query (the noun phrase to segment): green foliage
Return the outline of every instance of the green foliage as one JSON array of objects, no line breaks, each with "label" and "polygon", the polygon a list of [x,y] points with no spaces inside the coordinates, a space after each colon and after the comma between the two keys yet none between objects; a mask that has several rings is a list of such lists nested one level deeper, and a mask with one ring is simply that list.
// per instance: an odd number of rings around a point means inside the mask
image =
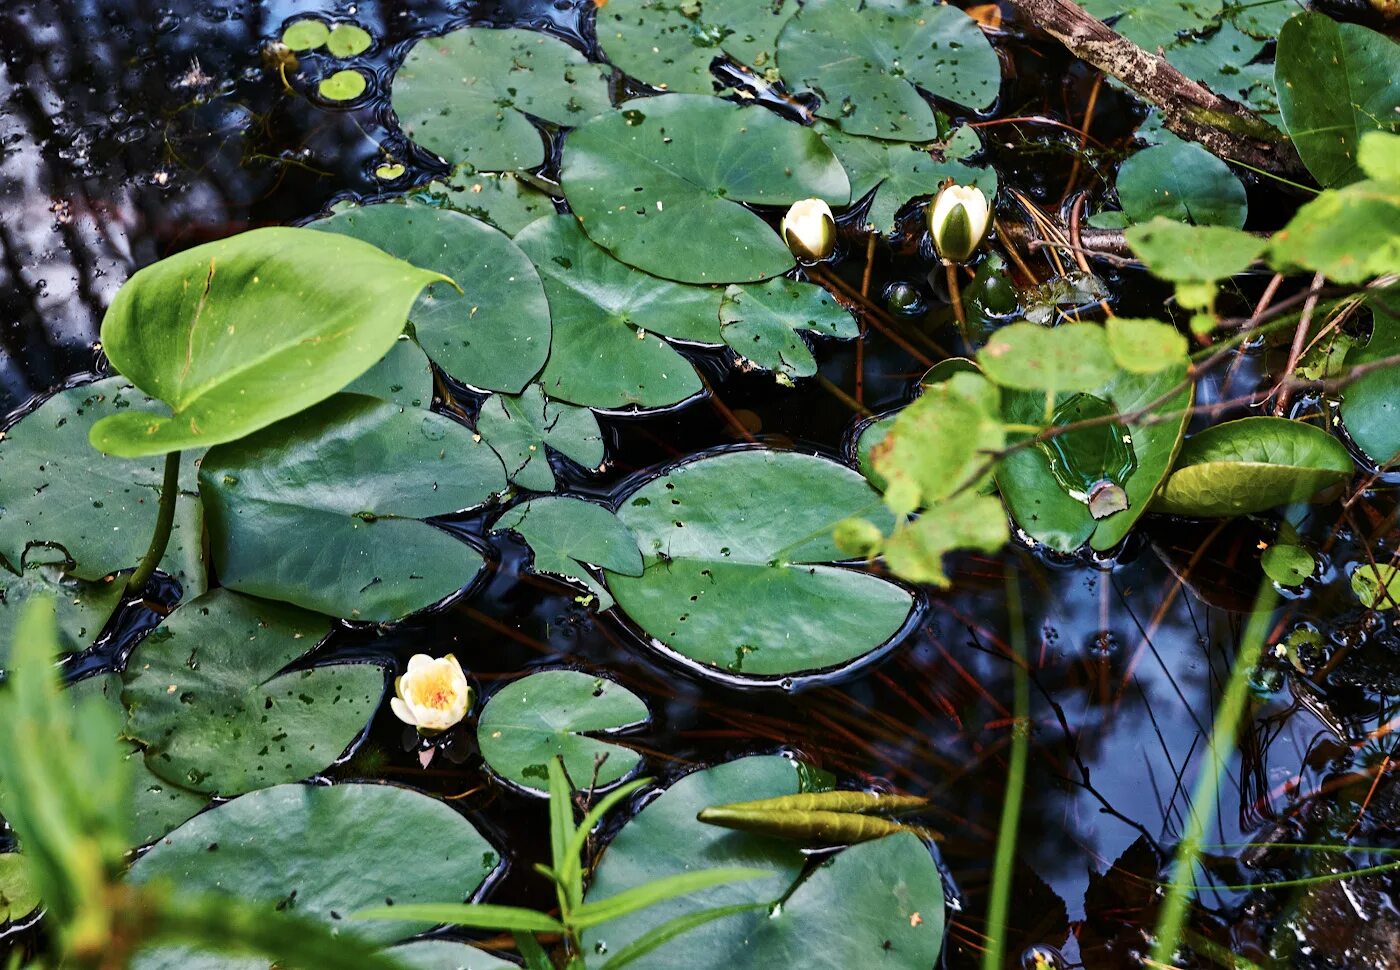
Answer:
[{"label": "green foliage", "polygon": [[1125,235],[1134,252],[1154,275],[1176,283],[1212,282],[1236,275],[1244,271],[1265,251],[1266,241],[1232,228],[1221,226],[1190,226],[1160,216],[1147,223],[1129,228]]},{"label": "green foliage", "polygon": [[281,36],[281,42],[293,51],[300,52],[312,51],[324,45],[330,34],[330,28],[320,19],[307,18],[297,20],[287,25]]},{"label": "green foliage", "polygon": [[908,580],[946,588],[952,584],[943,569],[943,555],[954,550],[979,550],[991,553],[999,551],[1010,538],[1005,512],[997,498],[963,492],[932,505],[914,521],[899,524],[880,548],[888,565],[895,574]]},{"label": "green foliage", "polygon": [[1003,387],[1025,390],[1039,390],[1052,394],[1068,391],[1090,391],[1101,387],[1115,376],[1116,366],[1110,352],[1105,328],[1095,324],[1065,324],[1052,328],[1026,323],[1013,323],[995,333],[976,357],[985,375]]},{"label": "green foliage", "polygon": [[1264,571],[1274,582],[1284,586],[1294,587],[1299,586],[1314,573],[1316,564],[1312,554],[1302,547],[1280,541],[1268,547],[1261,555],[1261,564]]},{"label": "green foliage", "polygon": [[1174,327],[1159,321],[1119,317],[1111,317],[1105,324],[1108,347],[1116,366],[1132,374],[1149,375],[1181,364],[1187,356],[1188,343],[1185,337]]},{"label": "green foliage", "polygon": [[1111,20],[1115,30],[1149,51],[1172,44],[1182,32],[1204,28],[1216,18],[1222,9],[1222,0],[1077,0],[1089,13],[1102,20]]},{"label": "green foliage", "polygon": [[366,51],[372,46],[373,40],[369,33],[357,25],[349,23],[340,23],[331,28],[325,40],[325,44],[329,53],[338,58],[346,58],[356,56]]},{"label": "green foliage", "polygon": [[461,166],[442,181],[435,181],[409,192],[408,199],[420,203],[453,209],[489,224],[512,236],[540,217],[555,212],[552,197],[513,173],[496,174],[475,172],[468,166]]},{"label": "green foliage", "polygon": [[337,102],[354,100],[364,93],[368,85],[368,78],[362,71],[355,69],[342,69],[331,74],[318,83],[317,91],[320,96],[330,101]]},{"label": "green foliage", "polygon": [[33,913],[39,906],[40,900],[27,859],[20,853],[0,853],[0,925],[18,922]]},{"label": "green foliage", "polygon": [[816,361],[799,331],[805,331],[843,339],[859,337],[859,327],[849,312],[820,287],[782,278],[759,284],[731,285],[726,289],[719,309],[720,331],[725,343],[741,357],[777,374],[780,380],[812,376],[817,370]]},{"label": "green foliage", "polygon": [[590,470],[598,469],[605,461],[605,448],[601,430],[592,411],[546,398],[541,385],[531,384],[519,395],[495,394],[482,404],[477,420],[477,431],[500,457],[511,481],[522,488],[543,492],[553,491],[556,484],[546,448],[556,451]]},{"label": "green foliage", "polygon": [[1146,222],[1158,216],[1196,225],[1221,225],[1241,229],[1248,213],[1244,186],[1226,164],[1195,143],[1173,138],[1165,144],[1147,148],[1129,157],[1118,170],[1117,192],[1124,212],[1132,222]]},{"label": "green foliage", "polygon": [[1367,180],[1349,184],[1345,188],[1325,192],[1299,209],[1287,226],[1273,236],[1269,250],[1271,261],[1283,270],[1305,269],[1318,271],[1339,283],[1362,283],[1376,275],[1400,273],[1400,235],[1394,228],[1400,224],[1400,181]]},{"label": "green foliage", "polygon": [[[1400,455],[1400,367],[1386,367],[1362,376],[1344,389],[1340,412],[1347,430],[1354,441],[1379,465],[1390,466]],[[1400,319],[1389,308],[1378,305],[1373,308],[1373,326],[1371,338],[1366,345],[1347,357],[1353,366],[1365,365],[1400,354]]]},{"label": "green foliage", "polygon": [[583,54],[563,41],[538,31],[471,27],[442,36],[420,40],[412,47],[392,81],[392,107],[409,138],[455,165],[466,163],[479,170],[514,170],[532,168],[545,161],[543,139],[530,118],[571,127],[609,108],[606,67],[589,63]]},{"label": "green foliage", "polygon": [[433,373],[431,364],[415,341],[405,335],[399,338],[388,353],[377,364],[346,387],[345,392],[373,396],[400,406],[425,409],[432,403],[433,387]]},{"label": "green foliage", "polygon": [[534,571],[560,576],[580,583],[596,597],[596,608],[600,613],[615,605],[606,588],[585,568],[585,564],[595,565],[622,576],[642,576],[643,562],[636,538],[622,521],[606,508],[573,497],[546,497],[531,500],[512,507],[493,526],[494,531],[511,530],[520,535],[532,547]]},{"label": "green foliage", "polygon": [[60,641],[65,652],[80,650],[95,639],[120,604],[125,584],[115,580],[83,581],[64,573],[60,565],[37,565],[25,567],[21,573],[12,573],[0,563],[0,668],[6,665],[10,641],[15,627],[27,604],[36,599],[45,598],[55,603]]},{"label": "green foliage", "polygon": [[815,132],[767,111],[696,95],[670,95],[635,99],[578,127],[565,142],[560,177],[565,195],[588,237],[624,262],[662,278],[694,283],[752,282],[779,275],[794,265],[792,254],[764,220],[742,204],[783,205],[811,196],[837,206],[848,203],[851,187],[840,164]]},{"label": "green foliage", "polygon": [[1397,608],[1400,604],[1400,570],[1390,564],[1361,564],[1353,571],[1350,580],[1351,587],[1358,599],[1368,608],[1385,610]]}]

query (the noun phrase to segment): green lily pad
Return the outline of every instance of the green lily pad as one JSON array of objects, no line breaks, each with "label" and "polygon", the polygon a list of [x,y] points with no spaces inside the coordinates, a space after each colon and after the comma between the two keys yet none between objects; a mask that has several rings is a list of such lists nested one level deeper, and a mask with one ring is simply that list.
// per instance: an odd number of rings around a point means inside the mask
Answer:
[{"label": "green lily pad", "polygon": [[330,30],[326,23],[317,19],[300,19],[288,24],[281,36],[281,42],[291,50],[297,52],[304,52],[314,50],[325,44],[330,34]]},{"label": "green lily pad", "polygon": [[1272,417],[1249,417],[1216,425],[1188,439],[1154,506],[1154,510],[1175,514],[1208,517],[1231,516],[1265,511],[1275,506],[1306,501],[1325,488],[1348,479],[1355,470],[1349,454],[1341,443],[1321,429],[1296,421]]},{"label": "green lily pad", "polygon": [[123,286],[105,315],[100,336],[111,364],[140,389],[171,406],[172,416],[135,409],[105,417],[91,428],[92,445],[111,454],[132,457],[207,446],[240,438],[327,398],[374,365],[394,344],[421,289],[442,276],[404,263],[359,240],[301,229],[264,227],[187,250],[140,270]]},{"label": "green lily pad", "polygon": [[356,56],[368,50],[373,42],[371,35],[358,25],[347,23],[339,23],[331,29],[325,41],[328,51],[335,57],[344,58]]},{"label": "green lily pad", "polygon": [[847,665],[896,636],[914,606],[911,595],[900,587],[863,572],[824,564],[842,559],[831,534],[838,523],[854,515],[871,518],[887,531],[892,521],[865,480],[854,470],[826,459],[795,453],[756,450],[723,453],[690,461],[641,486],[622,499],[617,516],[636,536],[646,563],[641,577],[607,572],[607,584],[626,615],[667,648],[699,665],[739,677],[778,677]]},{"label": "green lily pad", "polygon": [[364,663],[320,665],[283,672],[329,633],[331,621],[314,613],[217,589],[180,607],[139,644],[128,663],[122,698],[130,713],[126,733],[145,747],[147,766],[166,780],[209,795],[233,796],[265,786],[304,779],[332,764],[361,733],[379,705],[386,677],[380,667]]},{"label": "green lily pad", "polygon": [[588,239],[573,217],[560,215],[542,218],[518,234],[515,240],[539,270],[555,323],[552,350],[540,379],[548,397],[596,408],[656,408],[674,405],[699,393],[703,385],[691,364],[656,334],[698,343],[721,344],[718,312],[722,290],[681,285],[644,274],[615,259]]},{"label": "green lily pad", "polygon": [[386,953],[410,970],[517,970],[517,965],[472,946],[448,940],[426,939],[399,945],[388,949]]},{"label": "green lily pad", "polygon": [[712,866],[739,865],[772,870],[773,877],[723,885],[650,907],[584,932],[584,952],[617,954],[645,933],[685,913],[722,906],[757,904],[753,909],[706,923],[648,953],[644,963],[651,970],[708,970],[735,966],[816,968],[822,970],[880,967],[892,970],[925,970],[937,962],[944,931],[944,902],[941,877],[926,847],[912,834],[904,833],[850,847],[805,872],[799,844],[697,822],[698,811],[718,804],[798,793],[802,766],[781,757],[748,757],[685,776],[644,808],[610,843],[586,896],[587,903],[603,900],[650,880]]},{"label": "green lily pad", "polygon": [[1117,372],[1117,366],[1112,357],[1104,327],[1090,323],[1067,323],[1052,328],[1029,323],[1013,323],[997,331],[977,354],[977,361],[986,376],[1003,387],[1054,393],[1069,391],[1092,391],[1110,381]]},{"label": "green lily pad", "polygon": [[[887,141],[847,134],[833,124],[820,124],[817,129],[850,177],[852,199],[859,199],[875,189],[866,220],[876,231],[887,234],[893,231],[897,212],[913,198],[936,195],[945,180],[950,178],[960,185],[976,185],[990,198],[995,195],[998,183],[996,172],[989,167],[973,167],[956,155],[959,148],[979,149],[981,144],[971,129],[963,128],[945,145],[912,145],[906,142]],[[971,135],[971,146],[962,146],[958,137],[965,132]]]},{"label": "green lily pad", "polygon": [[817,370],[816,360],[800,332],[805,331],[842,339],[851,339],[860,336],[859,326],[849,311],[821,287],[784,278],[779,278],[759,284],[730,285],[726,290],[719,309],[720,331],[725,343],[740,356],[763,368],[791,378],[813,376]]},{"label": "green lily pad", "polygon": [[778,59],[782,76],[791,85],[815,90],[823,101],[817,113],[847,132],[900,141],[929,142],[941,136],[934,113],[920,89],[975,110],[992,106],[1000,89],[1000,61],[977,23],[957,7],[945,4],[932,5],[911,0],[870,0],[856,5],[846,0],[808,0],[786,24],[779,37]]},{"label": "green lily pad", "polygon": [[[1292,0],[1275,0],[1235,11],[1236,24],[1243,20],[1252,25],[1248,33],[1227,22],[1208,35],[1190,35],[1165,49],[1166,59],[1185,75],[1205,85],[1218,94],[1231,98],[1251,108],[1270,124],[1281,128],[1273,66],[1269,59],[1259,57],[1265,49],[1265,37],[1272,38],[1279,28],[1267,28],[1267,33],[1260,32],[1264,27],[1263,17],[1271,10],[1283,13],[1278,25],[1302,8]],[[1249,13],[1257,15],[1252,21],[1242,15]]]},{"label": "green lily pad", "polygon": [[532,30],[471,27],[417,42],[409,52],[392,83],[392,106],[409,138],[453,164],[469,163],[476,169],[502,171],[533,168],[545,162],[544,142],[530,117],[565,126],[574,126],[610,107],[607,66],[589,63],[582,53],[556,37]]},{"label": "green lily pad", "polygon": [[433,374],[431,364],[419,346],[409,337],[402,335],[380,362],[347,386],[345,392],[371,396],[405,407],[426,409],[433,401]]},{"label": "green lily pad", "polygon": [[1221,14],[1223,0],[1076,0],[1090,14],[1102,20],[1111,20],[1115,30],[1135,43],[1149,51],[1172,44],[1182,32],[1199,30],[1208,26]]},{"label": "green lily pad", "polygon": [[445,283],[430,287],[407,314],[417,340],[431,359],[453,377],[473,387],[517,393],[537,374],[550,353],[550,310],[538,275],[525,254],[499,230],[461,213],[422,205],[387,203],[348,209],[313,224],[313,228],[362,240],[415,265],[431,268],[456,281],[462,293]]},{"label": "green lily pad", "polygon": [[1400,220],[1400,182],[1367,180],[1323,193],[1301,207],[1286,227],[1275,234],[1269,242],[1270,259],[1279,268],[1298,268],[1320,272],[1337,283],[1362,283],[1375,276],[1400,272],[1400,237],[1393,229]]},{"label": "green lily pad", "polygon": [[[1400,368],[1390,367],[1362,375],[1344,389],[1340,410],[1348,434],[1373,461],[1382,466],[1388,466],[1400,456]],[[1360,365],[1400,354],[1400,318],[1384,311],[1378,307],[1373,307],[1373,332],[1368,344],[1348,357],[1349,364]]]},{"label": "green lily pad", "polygon": [[1165,144],[1147,148],[1129,157],[1121,166],[1117,178],[1117,191],[1123,210],[1133,222],[1146,222],[1157,216],[1199,225],[1222,225],[1240,229],[1245,223],[1248,208],[1245,188],[1225,163],[1195,143],[1176,139]]},{"label": "green lily pad", "polygon": [[1400,46],[1387,36],[1360,25],[1340,23],[1319,12],[1304,12],[1290,19],[1280,31],[1275,66],[1280,107],[1286,129],[1310,173],[1325,187],[1346,185],[1364,177],[1356,157],[1363,134],[1376,130],[1400,131]]},{"label": "green lily pad", "polygon": [[475,173],[460,169],[441,181],[434,181],[410,192],[408,198],[414,202],[453,209],[489,224],[512,236],[540,217],[556,213],[553,198],[511,173]]},{"label": "green lily pad", "polygon": [[[133,835],[138,846],[155,841],[202,810],[209,802],[208,795],[171,783],[151,770],[142,749],[129,741],[122,741],[127,750],[126,760],[132,783]],[[67,695],[76,709],[90,698],[100,698],[111,710],[115,724],[125,724],[127,713],[121,702],[122,677],[114,672],[84,678],[68,687]]]},{"label": "green lily pad", "polygon": [[574,785],[581,790],[612,785],[630,775],[642,760],[637,752],[591,735],[602,732],[615,732],[640,726],[650,718],[647,706],[639,697],[613,681],[575,670],[551,670],[531,674],[508,684],[490,697],[480,717],[477,730],[480,752],[492,771],[514,785],[544,795],[548,787],[547,764],[551,758],[560,757]]},{"label": "green lily pad", "polygon": [[321,97],[331,101],[341,102],[354,100],[364,93],[368,85],[368,79],[365,73],[357,69],[342,69],[331,74],[319,82],[317,90]]},{"label": "green lily pad", "polygon": [[199,471],[200,489],[208,510],[210,549],[223,586],[340,617],[388,622],[435,603],[469,583],[482,564],[481,556],[464,542],[420,520],[479,506],[506,485],[504,469],[495,453],[463,426],[442,415],[401,408],[363,395],[341,394],[262,433],[210,450]]},{"label": "green lily pad", "polygon": [[46,597],[54,603],[61,647],[66,651],[79,651],[91,645],[121,603],[125,586],[124,577],[89,581],[76,579],[55,565],[31,565],[17,575],[0,565],[0,669],[6,665],[14,633],[26,603],[35,597]]},{"label": "green lily pad", "polygon": [[555,478],[545,449],[550,448],[591,470],[599,468],[605,460],[605,448],[601,430],[592,411],[546,398],[539,384],[531,384],[519,395],[495,394],[483,403],[477,419],[477,431],[501,458],[510,480],[522,488],[543,492],[554,491]]},{"label": "green lily pad", "polygon": [[709,68],[713,59],[727,57],[762,74],[773,70],[778,33],[796,5],[790,0],[765,0],[759,4],[749,0],[608,0],[596,13],[596,32],[606,58],[629,75],[666,91],[710,95],[720,87]]},{"label": "green lily pad", "polygon": [[[18,569],[23,564],[64,563],[68,576],[91,581],[103,580],[114,572],[135,567],[145,554],[156,522],[163,468],[160,459],[121,458],[96,452],[88,441],[92,428],[103,420],[132,413],[133,409],[162,406],[139,392],[128,380],[114,377],[58,392],[0,436],[0,555]],[[171,540],[159,567],[179,581],[187,597],[203,591],[207,582],[200,539],[203,512],[195,493],[193,454],[182,462],[181,490]],[[59,606],[60,627],[70,635],[77,629],[73,612]],[[94,613],[79,624],[85,629],[102,626]],[[89,590],[84,606],[97,606]]]},{"label": "green lily pad", "polygon": [[815,132],[768,111],[697,95],[669,95],[633,100],[578,127],[565,141],[561,169],[563,191],[588,236],[622,261],[659,277],[694,283],[751,282],[783,274],[795,263],[787,247],[766,220],[740,203],[781,206],[811,196],[839,206],[849,202],[850,188],[845,172]]},{"label": "green lily pad", "polygon": [[1350,584],[1356,596],[1366,608],[1387,610],[1396,608],[1400,603],[1400,570],[1389,564],[1359,564],[1351,574]]},{"label": "green lily pad", "polygon": [[[326,787],[290,784],[254,791],[189,820],[132,865],[129,878],[138,884],[163,880],[181,894],[226,893],[247,903],[323,921],[342,935],[361,939],[370,945],[394,943],[428,927],[408,922],[345,921],[346,914],[387,901],[404,904],[461,900],[474,893],[495,870],[500,858],[489,842],[465,818],[441,801],[408,789],[384,784],[343,784]],[[266,970],[266,959],[232,957],[181,945],[143,951],[131,964],[137,970]]]},{"label": "green lily pad", "polygon": [[1175,282],[1213,281],[1228,278],[1244,271],[1263,253],[1268,241],[1229,227],[1188,225],[1160,216],[1146,223],[1129,227],[1125,234],[1133,251],[1154,275]]},{"label": "green lily pad", "polygon": [[1283,586],[1298,587],[1312,575],[1316,567],[1315,560],[1309,551],[1299,546],[1285,543],[1276,543],[1264,550],[1261,556],[1261,564],[1264,571],[1273,581]]},{"label": "green lily pad", "polygon": [[30,873],[30,863],[27,857],[17,853],[0,853],[0,925],[20,921],[38,909],[41,901],[36,887]]},{"label": "green lily pad", "polygon": [[534,571],[563,577],[581,583],[597,597],[597,608],[601,613],[615,604],[608,591],[583,565],[593,564],[625,576],[642,576],[643,562],[636,538],[614,513],[590,502],[570,497],[546,497],[532,500],[512,507],[493,526],[493,531],[508,530],[516,532],[530,545],[534,555]]}]

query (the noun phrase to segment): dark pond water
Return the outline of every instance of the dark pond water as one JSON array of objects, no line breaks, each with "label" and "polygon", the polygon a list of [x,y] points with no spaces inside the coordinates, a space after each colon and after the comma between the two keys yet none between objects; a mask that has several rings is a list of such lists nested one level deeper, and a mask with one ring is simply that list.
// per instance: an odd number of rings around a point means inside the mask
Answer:
[{"label": "dark pond water", "polygon": [[[952,593],[931,596],[918,627],[879,662],[837,682],[746,692],[708,684],[659,657],[619,619],[588,614],[565,585],[522,572],[524,545],[496,540],[494,568],[470,597],[389,631],[343,628],[324,649],[397,655],[454,650],[485,692],[535,666],[568,665],[607,671],[650,701],[655,722],[631,741],[647,755],[645,771],[662,778],[747,752],[791,751],[853,782],[931,795],[946,870],[959,902],[945,958],[948,967],[976,966],[1013,721],[1004,574],[1015,573],[1025,594],[1033,699],[1032,749],[1008,953],[1051,945],[1069,966],[1130,967],[1154,918],[1154,885],[1183,826],[1214,712],[1257,581],[1260,524],[1221,527],[1150,523],[1112,561],[1047,561],[1015,548],[1000,557],[959,559]],[[0,15],[0,413],[19,410],[57,386],[101,371],[96,335],[104,307],[133,269],[183,248],[255,226],[306,221],[338,198],[383,192],[373,170],[389,156],[410,163],[400,187],[441,173],[394,128],[386,97],[391,70],[412,39],[468,22],[549,29],[590,49],[591,0],[488,2],[177,2],[9,0]],[[1400,681],[1400,637],[1380,618],[1362,615],[1337,568],[1331,566],[1287,607],[1275,635],[1309,622],[1320,634],[1301,671],[1280,660],[1257,673],[1254,707],[1211,825],[1210,840],[1394,844],[1400,797],[1389,771]],[[712,394],[678,411],[640,419],[605,419],[613,462],[606,473],[567,480],[581,494],[611,496],[628,477],[684,456],[752,441],[843,456],[858,418],[901,404],[927,364],[955,342],[951,329],[915,319],[891,337],[874,328],[865,343],[820,346],[821,377],[789,390],[700,356]],[[1208,893],[1198,927],[1222,946],[1266,965],[1395,967],[1400,925],[1395,882],[1377,877],[1309,892]],[[423,770],[407,734],[385,707],[360,748],[330,776],[390,778],[446,796],[509,847],[513,863],[494,901],[550,905],[529,864],[545,858],[543,805],[487,782],[467,733]],[[354,110],[329,110],[283,91],[258,54],[291,14],[353,18],[375,34],[373,98]],[[1012,67],[996,117],[1037,115],[1079,125],[1091,80],[1046,49],[1007,35],[1001,46]],[[1053,208],[1073,164],[1072,138],[1044,124],[988,125],[983,132],[1006,184]],[[1304,528],[1339,562],[1389,540],[1394,504],[1374,495],[1347,508],[1318,508]],[[1315,872],[1286,852],[1221,850],[1213,865],[1225,884]],[[915,245],[878,250],[870,292],[903,280],[927,289]],[[82,669],[117,663],[154,615],[127,612]],[[1103,91],[1094,134],[1111,145],[1136,121],[1117,94]],[[1223,381],[1201,388],[1202,402],[1249,393],[1259,368],[1247,357]],[[1163,296],[1139,280],[1110,278],[1122,306],[1150,309]],[[865,255],[856,252],[840,271],[858,289]],[[1275,221],[1263,196],[1251,208],[1262,226]],[[1359,866],[1373,860],[1361,854],[1329,864]]]}]

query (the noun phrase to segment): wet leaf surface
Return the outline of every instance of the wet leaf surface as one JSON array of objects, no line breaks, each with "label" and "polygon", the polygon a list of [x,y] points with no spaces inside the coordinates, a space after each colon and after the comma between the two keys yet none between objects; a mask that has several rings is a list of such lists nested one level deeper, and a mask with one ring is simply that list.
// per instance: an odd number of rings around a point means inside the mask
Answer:
[{"label": "wet leaf surface", "polygon": [[556,484],[546,446],[590,470],[597,469],[605,460],[604,440],[596,418],[590,410],[545,398],[541,385],[531,384],[519,395],[495,394],[483,403],[477,419],[477,431],[499,456],[511,481],[523,488],[543,492],[554,491]]},{"label": "wet leaf surface", "polygon": [[636,537],[616,515],[607,509],[581,499],[560,496],[533,499],[508,509],[494,525],[493,531],[508,530],[516,532],[532,547],[534,571],[560,576],[581,584],[596,596],[596,609],[601,612],[613,607],[613,600],[606,588],[583,565],[592,564],[625,576],[641,576],[643,571],[643,562]]},{"label": "wet leaf surface", "polygon": [[740,356],[765,369],[777,372],[788,378],[809,377],[816,373],[816,360],[800,333],[804,331],[836,338],[851,339],[859,336],[859,327],[850,313],[825,291],[815,285],[779,278],[762,284],[730,285],[719,308],[720,331],[725,343]]}]

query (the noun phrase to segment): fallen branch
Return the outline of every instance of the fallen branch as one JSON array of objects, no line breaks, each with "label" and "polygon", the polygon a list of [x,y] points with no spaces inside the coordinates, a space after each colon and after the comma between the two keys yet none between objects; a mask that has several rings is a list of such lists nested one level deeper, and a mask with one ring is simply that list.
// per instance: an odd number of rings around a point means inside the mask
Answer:
[{"label": "fallen branch", "polygon": [[1219,95],[1183,74],[1160,55],[1147,52],[1083,10],[1072,0],[1007,0],[1022,22],[1039,28],[1059,40],[1072,54],[1125,84],[1139,96],[1160,109],[1165,127],[1182,137],[1198,143],[1225,161],[1236,161],[1280,175],[1295,177],[1307,175],[1291,142],[1244,105]]}]

